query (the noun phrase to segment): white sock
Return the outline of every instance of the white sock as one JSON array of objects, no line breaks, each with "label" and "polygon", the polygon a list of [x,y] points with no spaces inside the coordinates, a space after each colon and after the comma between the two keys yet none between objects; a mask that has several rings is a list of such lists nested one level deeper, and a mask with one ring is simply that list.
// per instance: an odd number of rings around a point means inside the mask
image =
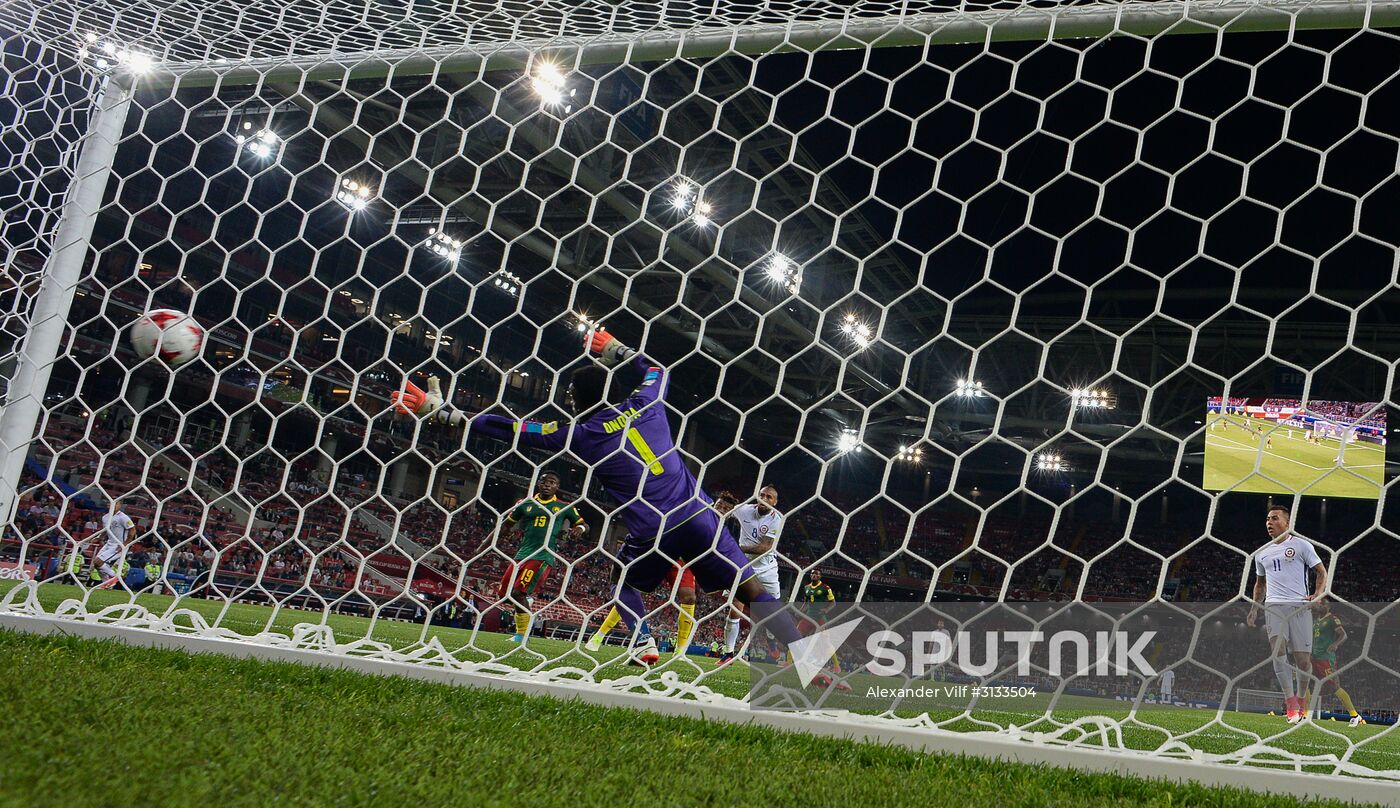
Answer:
[{"label": "white sock", "polygon": [[727,620],[725,636],[725,650],[729,652],[735,651],[740,629],[740,620],[732,617]]},{"label": "white sock", "polygon": [[1294,666],[1290,664],[1284,655],[1275,655],[1272,660],[1273,669],[1286,697],[1290,698],[1296,695],[1294,680]]},{"label": "white sock", "polygon": [[116,572],[107,562],[102,562],[99,568],[100,571],[104,577],[104,579],[114,577],[118,574]]}]

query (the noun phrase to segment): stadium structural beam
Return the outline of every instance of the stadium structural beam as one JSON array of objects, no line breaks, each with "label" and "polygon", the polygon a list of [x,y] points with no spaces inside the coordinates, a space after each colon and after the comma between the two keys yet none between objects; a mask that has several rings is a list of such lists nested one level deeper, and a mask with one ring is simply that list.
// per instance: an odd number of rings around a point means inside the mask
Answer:
[{"label": "stadium structural beam", "polygon": [[328,80],[455,73],[524,68],[541,52],[564,58],[573,66],[710,58],[733,54],[750,55],[860,48],[1100,38],[1122,35],[1149,36],[1165,33],[1251,32],[1400,26],[1400,0],[1223,0],[1214,3],[1195,0],[1135,0],[1131,2],[975,11],[952,11],[871,18],[740,25],[684,32],[667,30],[635,34],[591,35],[581,45],[549,39],[344,54],[250,59],[228,64],[200,61],[157,64],[143,79],[143,85],[228,86],[263,82]]},{"label": "stadium structural beam", "polygon": [[104,195],[134,93],[130,84],[117,76],[106,79],[99,89],[53,240],[53,249],[48,259],[32,309],[27,330],[0,419],[0,525],[11,523],[18,498],[22,472],[41,414],[52,370],[62,349],[73,298],[80,281]]},{"label": "stadium structural beam", "polygon": [[848,713],[838,722],[825,712],[790,712],[754,709],[738,700],[709,701],[658,698],[599,683],[570,680],[513,679],[486,673],[289,646],[184,634],[53,617],[44,613],[0,612],[0,627],[37,635],[57,635],[117,641],[129,646],[217,654],[228,657],[288,663],[478,689],[504,691],[601,706],[747,726],[761,726],[785,732],[899,747],[922,753],[972,756],[992,760],[1223,787],[1242,788],[1305,799],[1329,799],[1392,805],[1400,795],[1396,781],[1302,773],[1279,767],[1219,763],[1078,745],[1044,743],[1033,732],[1010,733],[937,731]]}]

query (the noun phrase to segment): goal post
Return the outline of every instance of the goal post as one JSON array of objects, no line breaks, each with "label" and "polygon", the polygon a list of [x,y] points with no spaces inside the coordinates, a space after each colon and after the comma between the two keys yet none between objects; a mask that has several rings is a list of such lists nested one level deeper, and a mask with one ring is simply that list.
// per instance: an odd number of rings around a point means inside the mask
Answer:
[{"label": "goal post", "polygon": [[[803,728],[828,719],[856,736],[1022,747],[1060,765],[1080,754],[1096,770],[1159,771],[1268,789],[1280,769],[1293,793],[1388,794],[1400,777],[1393,585],[1371,573],[1393,558],[1384,445],[1400,331],[1391,327],[1394,176],[1396,84],[1371,66],[1398,43],[1400,0],[945,4],[922,2],[703,4],[416,4],[393,10],[327,0],[240,11],[147,0],[98,10],[53,1],[0,8],[7,71],[0,111],[63,103],[62,115],[0,117],[0,158],[68,177],[60,196],[27,168],[0,179],[0,243],[9,248],[1,368],[13,366],[0,415],[0,613],[6,625],[212,647],[571,693]],[[595,425],[643,468],[635,492],[663,473],[695,478],[701,519],[726,489],[744,508],[728,530],[763,569],[763,591],[792,606],[807,637],[854,636],[784,669],[783,633],[730,620],[741,587],[647,581],[641,627],[598,636],[623,581],[647,563],[636,525],[660,504],[620,488],[577,444],[574,372],[595,365],[582,340],[603,328],[647,358],[609,378],[665,412],[660,452],[634,427],[647,403]],[[1281,507],[1321,558],[1334,615],[1349,633],[1331,669],[1281,670],[1268,659],[1265,618],[1245,617],[1267,536],[1258,523]],[[1069,625],[1102,631],[1023,653],[988,651],[985,672],[950,654],[907,678],[924,690],[878,706],[812,688],[826,674],[873,686],[872,622],[899,627],[891,603],[956,625],[1029,625],[1047,641]],[[1279,676],[1301,689],[1345,682],[1371,723],[1296,729],[1283,721]],[[1368,432],[1340,453],[1269,435],[1304,406]],[[103,590],[104,516],[120,500],[136,526]],[[83,129],[69,147],[26,151],[48,125]],[[665,651],[649,669],[626,664],[650,634]],[[50,73],[87,93],[53,98],[32,75]],[[563,529],[545,471],[580,512]],[[1304,613],[1287,630],[1298,644],[1314,625]],[[668,562],[696,562],[654,535]],[[1151,625],[1157,639],[1118,636]]]}]

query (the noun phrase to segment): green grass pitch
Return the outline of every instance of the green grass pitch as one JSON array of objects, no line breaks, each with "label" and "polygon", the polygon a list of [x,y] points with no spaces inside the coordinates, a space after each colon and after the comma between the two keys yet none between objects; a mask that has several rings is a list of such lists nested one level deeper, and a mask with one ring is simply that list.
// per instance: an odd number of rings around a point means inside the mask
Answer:
[{"label": "green grass pitch", "polygon": [[[1066,696],[1051,706],[1044,699],[984,701],[968,716],[960,718],[961,710],[930,710],[933,719],[955,719],[947,729],[987,729],[970,719],[1006,726],[1014,724],[1027,731],[1047,731],[1085,716],[1104,716],[1119,722],[1126,746],[1153,750],[1174,737],[1208,753],[1229,753],[1254,742],[1254,736],[1279,736],[1270,743],[1303,755],[1351,754],[1351,761],[1377,771],[1400,771],[1400,729],[1391,733],[1381,726],[1347,727],[1344,723],[1328,721],[1289,729],[1281,717],[1177,708],[1144,707],[1130,718],[1126,704]],[[288,634],[297,623],[327,623],[341,643],[368,637],[405,652],[419,648],[432,636],[460,660],[492,660],[522,669],[583,668],[604,679],[637,674],[638,669],[623,664],[615,647],[591,656],[566,641],[531,638],[525,648],[516,647],[505,635],[381,620],[232,603],[186,597],[177,606],[199,612],[211,623],[248,636],[270,630]],[[663,657],[661,668],[736,698],[745,698],[750,686],[749,670],[739,664],[717,669],[712,659]],[[51,612],[64,600],[86,598],[89,611],[132,601],[132,596],[123,592],[83,590],[74,586],[46,584],[39,586],[41,604]],[[178,604],[172,596],[139,595],[135,602],[162,614]],[[0,581],[0,593],[16,584]]]},{"label": "green grass pitch", "polygon": [[[1385,447],[1363,442],[1352,443],[1345,448],[1342,466],[1336,463],[1340,442],[1326,439],[1321,445],[1306,442],[1305,431],[1242,416],[1230,416],[1211,413],[1206,431],[1203,487],[1208,490],[1228,490],[1259,493],[1300,494],[1349,498],[1378,498],[1384,481]],[[1271,449],[1253,430],[1263,426],[1263,435],[1273,443]]]},{"label": "green grass pitch", "polygon": [[1209,788],[941,755],[555,700],[294,665],[143,649],[76,638],[38,637],[0,631],[0,686],[7,706],[0,741],[0,804],[17,806],[288,805],[467,805],[480,806],[755,805],[1008,806],[1293,806],[1300,801],[1229,789]]}]

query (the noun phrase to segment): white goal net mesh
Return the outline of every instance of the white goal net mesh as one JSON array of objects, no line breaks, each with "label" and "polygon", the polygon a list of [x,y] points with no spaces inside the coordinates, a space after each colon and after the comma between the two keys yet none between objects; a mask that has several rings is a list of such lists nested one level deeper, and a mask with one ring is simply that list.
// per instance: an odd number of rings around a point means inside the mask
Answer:
[{"label": "white goal net mesh", "polygon": [[[700,593],[690,646],[649,669],[627,666],[622,628],[597,652],[586,644],[611,608],[623,528],[593,469],[574,455],[394,412],[392,395],[439,379],[449,410],[510,416],[527,432],[569,419],[563,394],[599,324],[668,371],[665,405],[679,454],[706,492],[750,501],[772,484],[785,519],[777,555],[780,599],[800,601],[815,569],[840,601],[1233,602],[1251,595],[1267,506],[1282,505],[1319,552],[1332,598],[1353,635],[1335,660],[1367,725],[1355,727],[1330,688],[1315,697],[1313,726],[1266,722],[1253,708],[1280,702],[1262,633],[1231,624],[1251,662],[1237,670],[1183,664],[1170,688],[1138,682],[1115,714],[1056,697],[1032,708],[987,705],[842,718],[1321,772],[1400,775],[1393,614],[1400,547],[1385,466],[1397,331],[1396,249],[1399,7],[1387,2],[932,3],[356,3],[332,1],[246,4],[17,2],[0,8],[0,112],[1,376],[5,381],[0,609],[653,693],[657,698],[744,699],[750,681],[742,663],[723,666],[730,600]],[[522,594],[521,520],[545,469],[590,530],[561,534]],[[160,309],[204,332],[184,365],[173,335],[143,360],[132,325]],[[669,652],[683,611],[674,585],[647,594],[647,631]],[[101,558],[104,518],[119,499],[135,528],[117,557]],[[740,653],[779,653],[743,628]]]}]

